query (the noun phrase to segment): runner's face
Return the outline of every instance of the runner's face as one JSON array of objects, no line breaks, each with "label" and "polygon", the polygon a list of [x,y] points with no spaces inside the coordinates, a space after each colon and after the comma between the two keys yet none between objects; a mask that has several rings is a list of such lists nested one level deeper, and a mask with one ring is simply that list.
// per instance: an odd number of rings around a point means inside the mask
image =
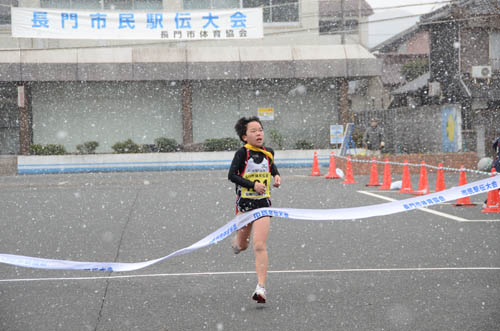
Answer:
[{"label": "runner's face", "polygon": [[254,121],[247,124],[247,126],[246,135],[243,136],[243,140],[249,144],[256,147],[262,147],[264,143],[264,132],[260,123]]}]

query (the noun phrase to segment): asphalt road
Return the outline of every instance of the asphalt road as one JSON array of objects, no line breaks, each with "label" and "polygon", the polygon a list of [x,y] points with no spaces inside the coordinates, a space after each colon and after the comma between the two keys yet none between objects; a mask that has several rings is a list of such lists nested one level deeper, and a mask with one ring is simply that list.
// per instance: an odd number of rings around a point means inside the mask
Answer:
[{"label": "asphalt road", "polygon": [[[471,197],[480,205],[473,207],[457,207],[447,204],[431,207],[441,215],[415,210],[410,212],[359,220],[320,222],[273,219],[268,246],[270,259],[268,283],[268,304],[255,304],[250,297],[256,283],[253,252],[248,251],[236,256],[231,252],[229,240],[199,251],[171,259],[138,271],[125,273],[37,270],[0,265],[0,330],[264,330],[500,330],[500,214],[481,214],[483,195]],[[234,186],[226,180],[226,171],[172,172],[18,176],[0,177],[1,236],[0,252],[68,260],[137,262],[163,256],[195,242],[229,221],[234,215]],[[282,169],[283,187],[272,191],[275,207],[314,208],[337,208],[361,206],[387,202],[381,198],[403,199],[411,196],[367,187],[368,177],[355,177],[362,184],[342,186],[340,181],[308,176],[310,169]],[[458,174],[446,174],[446,183],[449,188],[458,183]],[[484,178],[468,175],[468,181]],[[418,176],[413,176],[413,186],[417,186]],[[432,187],[436,178],[428,175]],[[367,191],[377,195],[368,195],[359,191]]]}]

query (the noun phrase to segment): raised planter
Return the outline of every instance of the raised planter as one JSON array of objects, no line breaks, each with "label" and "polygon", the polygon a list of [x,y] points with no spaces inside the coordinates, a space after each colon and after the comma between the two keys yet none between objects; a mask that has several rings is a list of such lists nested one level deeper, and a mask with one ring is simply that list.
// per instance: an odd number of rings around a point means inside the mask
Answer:
[{"label": "raised planter", "polygon": [[[63,155],[55,156],[17,156],[17,174],[23,174],[76,173],[89,172],[147,171],[194,170],[228,169],[235,152],[176,152],[174,153],[124,154]],[[407,160],[411,163],[419,163],[423,161],[430,165],[438,165],[441,161],[445,167],[458,168],[462,165],[469,169],[476,169],[478,158],[475,153],[445,153],[437,154],[389,155],[390,161],[401,162]],[[312,167],[312,162],[314,150],[285,150],[276,152],[276,164],[279,168],[300,167]],[[328,167],[330,154],[333,150],[316,150],[317,154],[320,167]],[[370,163],[355,163],[353,167],[356,174],[369,174],[370,168]],[[345,160],[336,157],[336,167],[345,168]],[[395,173],[400,173],[403,167],[393,165],[390,170]],[[371,159],[363,156],[353,156],[353,159],[364,160]],[[409,167],[414,174],[419,172],[419,167]],[[385,156],[378,160],[383,161]]]}]

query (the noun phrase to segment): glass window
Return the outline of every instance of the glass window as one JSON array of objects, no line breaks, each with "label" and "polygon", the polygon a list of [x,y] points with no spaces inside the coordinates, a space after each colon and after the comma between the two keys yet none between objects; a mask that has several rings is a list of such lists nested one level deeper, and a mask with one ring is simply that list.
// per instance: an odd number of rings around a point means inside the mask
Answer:
[{"label": "glass window", "polygon": [[119,10],[121,10],[134,9],[134,5],[133,0],[104,0],[104,9]]},{"label": "glass window", "polygon": [[298,0],[243,0],[243,8],[259,7],[263,7],[264,22],[270,23],[271,22],[298,22],[299,18],[298,8]]},{"label": "glass window", "polygon": [[56,8],[63,9],[61,8],[76,9],[93,9],[128,10],[161,10],[163,7],[162,0],[41,0],[40,3],[41,8]]},{"label": "glass window", "polygon": [[76,9],[97,9],[101,8],[101,5],[99,0],[71,0],[71,7],[69,8]]},{"label": "glass window", "polygon": [[271,22],[297,22],[299,17],[298,16],[298,1],[282,0],[271,0]]},{"label": "glass window", "polygon": [[[342,24],[341,20],[320,20],[319,25],[319,31],[320,35],[331,34],[337,34],[343,31]],[[345,33],[350,34],[358,33],[358,20],[345,20]]]},{"label": "glass window", "polygon": [[490,32],[490,48],[489,52],[490,54],[490,59],[500,59],[500,32]]},{"label": "glass window", "polygon": [[0,3],[5,5],[0,5],[0,25],[10,25],[11,23],[10,6],[18,7],[18,1],[16,0],[11,0],[9,1],[0,1]]},{"label": "glass window", "polygon": [[184,9],[188,10],[195,9],[206,9],[210,8],[211,2],[210,0],[184,0]]},{"label": "glass window", "polygon": [[240,0],[184,0],[184,9],[217,9],[236,8],[240,8]]},{"label": "glass window", "polygon": [[41,0],[40,3],[41,8],[71,8],[71,5],[70,0]]}]

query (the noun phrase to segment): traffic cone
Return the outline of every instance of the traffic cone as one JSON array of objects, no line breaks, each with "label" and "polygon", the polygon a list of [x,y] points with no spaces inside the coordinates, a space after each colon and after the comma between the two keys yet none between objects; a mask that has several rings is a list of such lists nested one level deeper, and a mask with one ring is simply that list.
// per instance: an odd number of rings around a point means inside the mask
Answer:
[{"label": "traffic cone", "polygon": [[425,161],[422,161],[421,164],[420,174],[418,190],[414,193],[417,195],[424,195],[429,194],[429,188],[427,176],[427,168],[425,165]]},{"label": "traffic cone", "polygon": [[[487,202],[486,203],[486,207],[480,212],[485,213],[500,213],[500,203],[499,190],[495,189],[488,192]],[[491,177],[492,177],[496,176],[496,170],[494,167],[491,172]]]},{"label": "traffic cone", "polygon": [[383,181],[382,186],[378,189],[381,190],[390,190],[392,178],[391,180],[390,166],[389,161],[387,158],[385,161],[384,168]]},{"label": "traffic cone", "polygon": [[357,184],[353,177],[353,173],[352,169],[351,160],[350,156],[348,157],[347,158],[346,167],[345,180],[341,183],[344,184]]},{"label": "traffic cone", "polygon": [[332,151],[330,155],[329,171],[325,178],[330,179],[336,179],[341,177],[337,175],[336,171],[336,167],[334,154]]},{"label": "traffic cone", "polygon": [[314,152],[313,160],[312,171],[311,176],[321,176],[317,155],[317,152]]},{"label": "traffic cone", "polygon": [[365,185],[368,186],[380,186],[377,171],[377,166],[375,160],[375,158],[372,158],[371,170],[370,175],[369,184]]},{"label": "traffic cone", "polygon": [[439,163],[438,166],[436,181],[435,192],[439,192],[445,190],[446,188],[444,178],[444,172],[442,168],[442,163]]},{"label": "traffic cone", "polygon": [[[471,203],[470,198],[469,196],[466,197],[458,199],[454,205],[455,206],[475,206],[476,204]],[[466,185],[467,183],[465,171],[463,164],[460,169],[459,182],[459,186]]]},{"label": "traffic cone", "polygon": [[404,162],[403,171],[402,184],[401,188],[399,192],[402,193],[412,193],[414,192],[412,188],[411,181],[411,179],[409,169],[408,162],[406,159]]}]

